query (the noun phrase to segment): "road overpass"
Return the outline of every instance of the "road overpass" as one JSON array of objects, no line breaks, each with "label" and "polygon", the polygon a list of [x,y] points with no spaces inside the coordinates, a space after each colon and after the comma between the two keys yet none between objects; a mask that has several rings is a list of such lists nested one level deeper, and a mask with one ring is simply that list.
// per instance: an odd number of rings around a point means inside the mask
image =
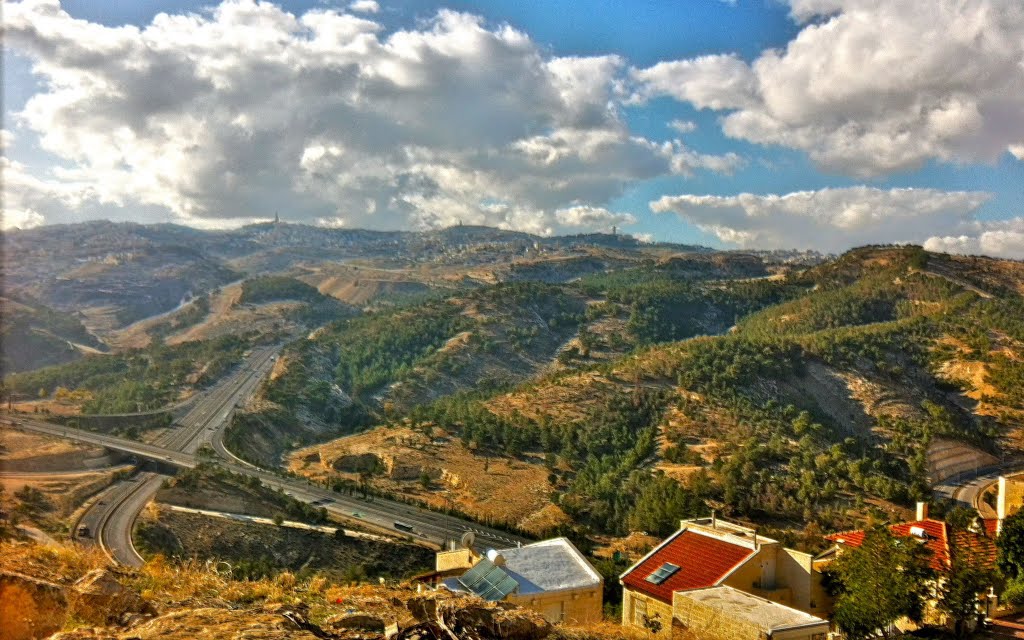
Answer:
[{"label": "road overpass", "polygon": [[[469,520],[386,498],[371,496],[367,499],[332,491],[302,479],[285,477],[235,459],[231,461],[216,461],[217,465],[235,474],[258,478],[264,486],[280,490],[296,499],[322,507],[333,517],[345,521],[362,523],[375,529],[391,531],[394,535],[442,546],[446,540],[457,539],[466,531],[475,532],[479,547],[505,548],[530,541],[526,538],[479,524]],[[127,439],[49,423],[25,417],[4,416],[0,421],[8,426],[96,445],[123,452],[164,465],[186,469],[195,467],[204,461],[196,453],[200,446],[195,438],[187,439],[187,452],[168,446],[142,443]],[[144,474],[134,480],[125,482],[121,492],[103,499],[114,513],[97,523],[101,530],[107,527],[119,531],[119,539],[108,545],[119,550],[131,544],[124,537],[129,535],[134,519],[159,487],[162,477],[157,474]],[[128,564],[139,564],[141,559],[132,561],[128,553],[117,559]],[[204,428],[191,425],[192,434],[204,434]],[[212,433],[207,425],[205,432]]]}]

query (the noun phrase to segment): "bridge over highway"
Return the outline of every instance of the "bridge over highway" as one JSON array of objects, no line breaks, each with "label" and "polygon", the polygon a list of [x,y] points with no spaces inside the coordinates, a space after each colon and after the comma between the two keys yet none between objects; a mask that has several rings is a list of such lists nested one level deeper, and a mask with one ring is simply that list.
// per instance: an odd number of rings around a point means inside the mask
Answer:
[{"label": "bridge over highway", "polygon": [[[294,498],[326,509],[331,516],[342,521],[363,523],[379,530],[393,531],[394,535],[442,546],[446,540],[457,539],[466,531],[473,531],[481,547],[506,548],[531,541],[523,537],[481,525],[469,520],[381,497],[361,498],[331,491],[302,479],[286,477],[236,459],[215,461],[219,466],[235,474],[258,478],[265,486],[280,490]],[[5,427],[41,433],[108,448],[171,467],[191,469],[205,460],[196,454],[202,443],[211,441],[210,436],[198,439],[196,435],[221,435],[230,407],[224,406],[209,420],[189,426],[193,437],[180,436],[175,443],[149,444],[19,416],[3,416],[0,421]],[[142,560],[130,544],[131,529],[138,514],[152,498],[165,476],[149,472],[123,484],[122,488],[104,500],[108,508],[99,516],[98,529],[111,528],[108,539],[101,535],[99,542],[117,562],[134,566],[141,564]],[[251,390],[246,383],[234,391]],[[213,442],[223,445],[219,438],[212,438]]]}]

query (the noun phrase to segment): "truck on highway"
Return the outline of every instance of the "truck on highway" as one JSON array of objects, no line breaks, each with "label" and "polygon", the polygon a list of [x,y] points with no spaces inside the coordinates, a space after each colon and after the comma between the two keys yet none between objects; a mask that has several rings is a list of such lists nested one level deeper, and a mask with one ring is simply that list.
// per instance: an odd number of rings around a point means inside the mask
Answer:
[{"label": "truck on highway", "polygon": [[409,524],[399,521],[395,521],[393,524],[395,528],[404,531],[409,532],[413,532],[414,530],[413,526]]},{"label": "truck on highway", "polygon": [[90,530],[88,526],[83,524],[78,526],[77,533],[78,537],[81,537],[85,538],[90,537]]}]

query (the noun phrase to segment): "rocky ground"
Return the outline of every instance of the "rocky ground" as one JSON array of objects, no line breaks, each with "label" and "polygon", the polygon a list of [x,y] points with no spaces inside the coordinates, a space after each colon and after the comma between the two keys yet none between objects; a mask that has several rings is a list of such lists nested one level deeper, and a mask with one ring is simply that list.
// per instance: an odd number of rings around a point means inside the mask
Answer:
[{"label": "rocky ground", "polygon": [[99,553],[63,545],[45,545],[11,541],[0,544],[0,620],[0,640],[59,639],[63,640],[228,638],[232,639],[423,640],[544,640],[581,640],[626,637],[618,627],[604,624],[586,628],[553,627],[536,613],[503,603],[492,603],[418,586],[339,586],[318,575],[302,581],[289,572],[270,579],[243,581],[201,563],[172,564],[159,559],[138,570],[111,569]]}]

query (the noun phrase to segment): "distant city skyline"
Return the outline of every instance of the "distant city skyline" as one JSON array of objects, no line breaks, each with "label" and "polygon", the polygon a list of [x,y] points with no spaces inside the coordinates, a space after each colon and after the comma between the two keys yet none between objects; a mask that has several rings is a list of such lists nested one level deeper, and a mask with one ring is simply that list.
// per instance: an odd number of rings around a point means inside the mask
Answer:
[{"label": "distant city skyline", "polygon": [[3,226],[21,228],[102,218],[222,228],[275,219],[334,227],[421,229],[478,223],[545,235],[617,230],[642,238],[732,248],[795,248],[834,252],[869,243],[912,242],[936,250],[1024,259],[1024,4],[999,0],[782,0],[467,2],[402,1],[188,2],[181,0],[117,3],[94,0],[26,0],[4,4]]}]

